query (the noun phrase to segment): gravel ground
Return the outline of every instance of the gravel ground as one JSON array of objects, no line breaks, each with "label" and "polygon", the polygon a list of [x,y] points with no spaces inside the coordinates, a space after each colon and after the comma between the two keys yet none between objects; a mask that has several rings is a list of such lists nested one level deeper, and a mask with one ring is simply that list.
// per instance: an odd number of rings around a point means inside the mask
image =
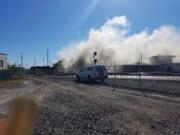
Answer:
[{"label": "gravel ground", "polygon": [[[97,85],[80,84],[75,82],[67,81],[63,81],[55,79],[39,78],[29,78],[28,80],[24,80],[20,82],[13,82],[19,84],[11,87],[8,87],[0,82],[0,118],[7,110],[7,102],[20,95],[25,95],[34,99],[40,105],[40,110],[37,119],[36,126],[34,130],[34,135],[97,135],[114,135],[127,134],[154,135],[165,134],[180,135],[180,97],[171,97],[159,95],[148,94],[148,98],[143,96],[141,92],[123,89],[116,89],[116,91],[112,91],[112,89],[108,87]],[[8,86],[12,86],[10,81]]]}]

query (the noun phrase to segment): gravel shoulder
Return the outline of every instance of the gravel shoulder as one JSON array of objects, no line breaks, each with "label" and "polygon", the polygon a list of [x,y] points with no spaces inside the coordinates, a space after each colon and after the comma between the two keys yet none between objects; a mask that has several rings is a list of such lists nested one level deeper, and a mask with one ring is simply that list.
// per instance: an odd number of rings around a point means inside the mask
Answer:
[{"label": "gravel shoulder", "polygon": [[[106,135],[133,134],[148,135],[171,134],[176,135],[180,134],[180,97],[171,97],[149,94],[148,97],[144,97],[142,93],[137,91],[122,89],[118,89],[115,91],[108,87],[96,85],[81,84],[75,82],[58,80],[43,78],[30,78],[22,82],[20,86],[16,85],[11,88],[9,88],[0,84],[0,113],[5,113],[7,102],[20,95],[26,95],[34,99],[40,105],[40,111],[37,118],[37,122],[34,131],[34,135],[82,135],[86,134],[99,135]],[[5,100],[8,96],[9,100]]]}]

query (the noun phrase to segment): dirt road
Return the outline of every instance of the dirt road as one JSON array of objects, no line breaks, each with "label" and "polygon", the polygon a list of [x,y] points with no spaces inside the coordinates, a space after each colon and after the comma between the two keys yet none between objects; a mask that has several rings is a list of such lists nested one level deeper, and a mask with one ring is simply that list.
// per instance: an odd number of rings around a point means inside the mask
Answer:
[{"label": "dirt road", "polygon": [[124,89],[118,89],[115,91],[108,87],[102,86],[96,84],[92,85],[84,84],[68,81],[63,81],[59,79],[35,78],[31,78],[17,82],[0,83],[0,108],[1,118],[6,113],[8,102],[19,95],[25,95],[34,99],[39,105],[41,109],[40,110],[37,120],[36,128],[34,130],[34,135],[59,135],[63,134],[79,135],[84,134],[101,135],[132,134],[144,134],[148,135],[171,134],[176,135],[180,134],[180,97],[171,97],[156,95],[152,95],[148,94],[148,98],[143,96],[142,92]]}]

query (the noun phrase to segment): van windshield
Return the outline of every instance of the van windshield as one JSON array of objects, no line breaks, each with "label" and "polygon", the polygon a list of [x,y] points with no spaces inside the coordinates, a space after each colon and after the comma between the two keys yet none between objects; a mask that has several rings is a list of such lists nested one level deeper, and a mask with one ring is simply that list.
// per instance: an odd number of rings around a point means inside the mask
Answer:
[{"label": "van windshield", "polygon": [[105,71],[106,70],[105,67],[101,66],[95,68],[97,69],[95,70],[100,71]]}]

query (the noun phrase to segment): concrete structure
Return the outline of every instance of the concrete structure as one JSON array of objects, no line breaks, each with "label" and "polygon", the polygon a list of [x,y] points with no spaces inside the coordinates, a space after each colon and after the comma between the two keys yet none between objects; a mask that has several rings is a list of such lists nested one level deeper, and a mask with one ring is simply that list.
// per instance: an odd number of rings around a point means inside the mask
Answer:
[{"label": "concrete structure", "polygon": [[152,56],[150,59],[150,63],[154,65],[161,64],[172,64],[173,62],[173,58],[177,57],[176,56],[170,55],[159,55],[155,56]]},{"label": "concrete structure", "polygon": [[3,53],[0,53],[0,70],[4,70],[7,69],[7,54]]}]

